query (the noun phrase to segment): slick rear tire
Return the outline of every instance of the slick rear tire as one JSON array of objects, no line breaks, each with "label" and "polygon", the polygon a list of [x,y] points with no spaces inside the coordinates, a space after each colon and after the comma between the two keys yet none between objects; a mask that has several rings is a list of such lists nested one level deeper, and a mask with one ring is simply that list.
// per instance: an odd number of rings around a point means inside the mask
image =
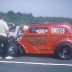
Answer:
[{"label": "slick rear tire", "polygon": [[70,46],[61,44],[61,45],[58,46],[56,52],[56,56],[60,59],[67,60],[71,58],[71,47]]}]

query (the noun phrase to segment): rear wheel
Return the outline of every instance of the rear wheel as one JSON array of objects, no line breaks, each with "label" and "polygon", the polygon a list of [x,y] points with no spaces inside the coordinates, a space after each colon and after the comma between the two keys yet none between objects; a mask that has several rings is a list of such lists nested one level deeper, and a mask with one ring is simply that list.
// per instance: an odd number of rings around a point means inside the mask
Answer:
[{"label": "rear wheel", "polygon": [[56,53],[57,57],[61,59],[70,59],[71,57],[71,47],[67,45],[61,45],[59,46],[58,47]]}]

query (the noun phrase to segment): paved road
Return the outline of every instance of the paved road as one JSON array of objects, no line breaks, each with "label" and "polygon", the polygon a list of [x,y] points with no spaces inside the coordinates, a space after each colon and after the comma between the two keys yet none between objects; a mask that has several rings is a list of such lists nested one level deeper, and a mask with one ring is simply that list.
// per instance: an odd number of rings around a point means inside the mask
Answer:
[{"label": "paved road", "polygon": [[52,57],[48,57],[34,56],[25,56],[21,57],[15,57],[11,60],[1,59],[0,62],[0,72],[72,72],[72,59],[70,60],[62,60],[56,59]]}]

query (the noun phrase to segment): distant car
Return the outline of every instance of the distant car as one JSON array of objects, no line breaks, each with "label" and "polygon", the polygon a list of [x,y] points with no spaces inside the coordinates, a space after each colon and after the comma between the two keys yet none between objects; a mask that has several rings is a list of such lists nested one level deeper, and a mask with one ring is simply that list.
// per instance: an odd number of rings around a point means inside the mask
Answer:
[{"label": "distant car", "polygon": [[19,27],[20,26],[14,26],[10,28],[9,31],[9,37],[16,37]]},{"label": "distant car", "polygon": [[10,30],[10,28],[15,26],[15,24],[11,23],[7,23],[9,28]]},{"label": "distant car", "polygon": [[[9,29],[9,36],[7,37],[12,37],[16,38],[18,31],[20,26],[11,26]],[[28,29],[29,26],[26,26],[25,24],[23,31],[24,29],[24,31]]]},{"label": "distant car", "polygon": [[9,41],[12,43],[13,42],[22,36],[24,32],[28,29],[28,26],[24,25],[23,30],[19,28],[21,27],[19,26],[13,26],[9,28],[9,33],[8,38],[9,36]]},{"label": "distant car", "polygon": [[12,45],[13,46],[9,48],[9,54],[12,55],[17,55],[18,51],[19,51],[25,54],[48,54],[48,55],[50,54],[56,56],[61,59],[70,59],[72,54],[72,26],[69,24],[33,24],[35,25],[30,25],[28,29],[24,34],[23,36],[19,38],[14,46]]}]

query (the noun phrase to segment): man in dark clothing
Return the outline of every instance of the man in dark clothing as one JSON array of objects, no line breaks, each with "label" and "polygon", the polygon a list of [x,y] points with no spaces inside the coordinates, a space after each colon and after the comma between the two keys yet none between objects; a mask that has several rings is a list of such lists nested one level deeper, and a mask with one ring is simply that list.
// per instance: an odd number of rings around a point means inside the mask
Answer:
[{"label": "man in dark clothing", "polygon": [[[0,16],[0,59],[3,57],[7,59],[8,59],[8,57],[6,57],[7,55],[8,43],[8,38],[7,37],[9,32],[8,31],[9,29],[7,24]],[[11,58],[9,58],[9,59],[10,59]]]},{"label": "man in dark clothing", "polygon": [[1,55],[4,59],[7,55],[7,51],[8,45],[8,41],[7,37],[3,36],[0,35],[0,57]]}]

